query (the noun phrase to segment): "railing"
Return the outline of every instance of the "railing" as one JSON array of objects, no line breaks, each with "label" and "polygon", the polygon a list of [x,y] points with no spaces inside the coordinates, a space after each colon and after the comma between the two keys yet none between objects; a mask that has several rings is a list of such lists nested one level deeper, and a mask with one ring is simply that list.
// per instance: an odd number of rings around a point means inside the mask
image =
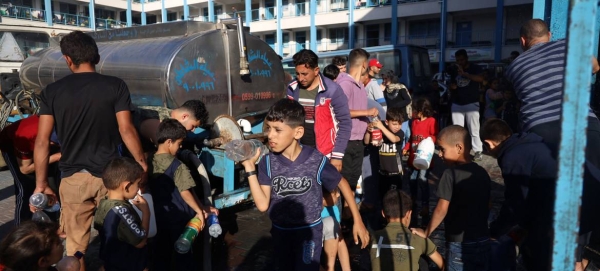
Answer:
[{"label": "railing", "polygon": [[18,6],[9,6],[3,5],[5,6],[0,7],[0,14],[5,17],[30,20],[45,21],[45,11],[43,10],[28,7]]}]

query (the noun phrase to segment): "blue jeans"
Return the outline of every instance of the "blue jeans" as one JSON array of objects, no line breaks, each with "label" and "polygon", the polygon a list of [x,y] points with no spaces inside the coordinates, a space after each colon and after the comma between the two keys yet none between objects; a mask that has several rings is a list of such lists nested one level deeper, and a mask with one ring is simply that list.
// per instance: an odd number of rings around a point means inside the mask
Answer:
[{"label": "blue jeans", "polygon": [[478,241],[456,242],[446,242],[447,252],[446,258],[448,271],[490,271],[490,256],[491,250],[489,237]]}]

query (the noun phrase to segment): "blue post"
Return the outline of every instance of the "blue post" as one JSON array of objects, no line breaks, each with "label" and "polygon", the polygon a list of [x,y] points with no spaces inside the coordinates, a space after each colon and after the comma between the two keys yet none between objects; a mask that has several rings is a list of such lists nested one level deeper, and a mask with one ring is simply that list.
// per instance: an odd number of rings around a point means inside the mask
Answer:
[{"label": "blue post", "polygon": [[348,1],[349,7],[349,19],[348,23],[349,35],[349,41],[348,48],[350,49],[354,49],[355,42],[354,15],[354,8],[355,10],[354,2],[350,0],[345,0]]},{"label": "blue post", "polygon": [[132,25],[132,0],[127,0],[127,9],[126,13],[127,21],[127,27],[131,27]]},{"label": "blue post", "polygon": [[189,20],[189,6],[187,2],[187,0],[183,0],[184,15],[184,19],[185,21]]},{"label": "blue post", "polygon": [[161,22],[163,23],[167,22],[167,13],[165,7],[165,0],[161,0]]},{"label": "blue post", "polygon": [[550,9],[552,4],[551,0],[534,0],[533,13],[533,18],[541,19],[545,21],[549,26],[550,24],[550,20],[549,22],[550,16]]},{"label": "blue post", "polygon": [[497,0],[496,15],[496,21],[495,46],[495,55],[494,59],[496,63],[500,63],[502,58],[503,33],[503,26],[504,0]]},{"label": "blue post", "polygon": [[391,29],[391,44],[393,45],[397,45],[398,43],[398,1],[390,1],[392,2]]},{"label": "blue post", "polygon": [[45,11],[44,9],[45,15],[45,19],[48,26],[52,26],[53,24],[53,16],[51,6],[51,0],[45,0]]},{"label": "blue post", "polygon": [[209,15],[208,21],[211,22],[215,22],[214,7],[214,0],[209,0],[208,3],[208,17]]},{"label": "blue post", "polygon": [[552,0],[551,8],[550,23],[549,25],[552,36],[551,38],[553,41],[566,38],[567,30],[568,15],[567,11],[569,7],[569,1],[559,0]]},{"label": "blue post", "polygon": [[278,0],[276,1],[277,11],[277,19],[276,24],[277,28],[276,31],[276,44],[277,42],[276,53],[279,55],[283,57],[283,35],[281,27],[282,8],[282,0]]},{"label": "blue post", "polygon": [[250,26],[252,19],[251,0],[245,0],[245,22],[247,27],[251,27]]},{"label": "blue post", "polygon": [[[597,12],[596,17],[596,22],[595,33],[594,37],[595,37],[593,45],[594,53],[595,57],[598,58],[598,52],[600,33],[600,12]],[[598,4],[600,8],[600,0],[598,3]]]},{"label": "blue post", "polygon": [[90,0],[89,5],[89,27],[93,30],[95,31],[96,30],[95,17],[95,0]]},{"label": "blue post", "polygon": [[447,0],[442,0],[441,3],[441,18],[440,27],[441,25],[440,34],[440,52],[439,67],[439,71],[440,73],[444,72],[445,68],[445,57],[446,53],[447,35]]},{"label": "blue post", "polygon": [[142,25],[146,25],[147,21],[146,22],[147,17],[146,19],[145,6],[145,0],[140,0],[141,4],[141,23]]},{"label": "blue post", "polygon": [[315,22],[315,18],[317,10],[317,5],[316,0],[310,0],[310,50],[315,51],[313,52],[318,52],[317,43],[317,30]]},{"label": "blue post", "polygon": [[[554,216],[554,235],[552,266],[552,271],[572,270],[574,265],[576,244],[579,228],[578,224],[579,210],[581,202],[586,145],[587,141],[586,134],[581,132],[586,130],[588,122],[589,102],[590,95],[591,71],[590,59],[597,48],[592,48],[594,37],[589,33],[594,33],[598,0],[570,0],[569,4],[567,50],[562,109],[562,135],[560,143],[559,162],[559,174],[557,183]],[[553,15],[557,12],[553,6]]]}]

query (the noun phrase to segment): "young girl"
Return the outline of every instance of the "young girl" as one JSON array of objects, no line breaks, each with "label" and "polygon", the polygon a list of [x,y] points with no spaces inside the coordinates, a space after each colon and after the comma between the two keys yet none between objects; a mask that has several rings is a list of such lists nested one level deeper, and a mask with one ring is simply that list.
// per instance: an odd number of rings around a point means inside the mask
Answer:
[{"label": "young girl", "polygon": [[435,144],[438,128],[435,118],[433,116],[433,111],[429,102],[426,98],[420,98],[414,103],[413,110],[413,118],[411,126],[411,137],[404,147],[403,154],[409,154],[408,165],[412,172],[410,176],[410,185],[411,195],[413,198],[413,210],[417,210],[417,198],[418,190],[421,190],[421,209],[420,214],[423,219],[421,222],[422,225],[426,225],[426,217],[429,217],[429,194],[428,173],[431,168],[431,164],[428,170],[418,170],[413,165],[413,161],[415,157],[415,153],[420,142],[430,136]]},{"label": "young girl", "polygon": [[497,118],[496,109],[502,105],[504,97],[503,92],[499,88],[500,80],[496,78],[491,81],[490,88],[486,91],[485,95],[486,105],[486,109],[484,115],[485,119]]},{"label": "young girl", "polygon": [[339,258],[340,264],[343,271],[350,271],[351,269],[348,249],[344,239],[341,233],[340,223],[340,214],[338,206],[334,205],[338,202],[340,195],[339,189],[335,189],[333,192],[329,192],[323,189],[323,204],[324,208],[322,212],[323,230],[323,251],[325,254],[327,259],[325,269],[320,269],[323,270],[331,271],[335,270],[336,255]]},{"label": "young girl", "polygon": [[38,271],[57,270],[51,266],[55,264],[62,258],[64,248],[58,234],[58,225],[54,223],[46,223],[27,221],[11,231],[5,239],[0,244],[0,270],[15,271]]}]

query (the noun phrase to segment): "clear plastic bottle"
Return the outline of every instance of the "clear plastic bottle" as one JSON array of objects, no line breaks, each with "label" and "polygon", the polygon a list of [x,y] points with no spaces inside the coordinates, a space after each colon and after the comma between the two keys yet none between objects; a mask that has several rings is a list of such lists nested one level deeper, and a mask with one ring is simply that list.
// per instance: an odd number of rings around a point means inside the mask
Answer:
[{"label": "clear plastic bottle", "polygon": [[213,238],[217,238],[218,236],[222,234],[222,229],[219,222],[218,217],[216,214],[212,213],[208,216],[208,220],[207,224],[209,225],[209,233]]},{"label": "clear plastic bottle", "polygon": [[[382,132],[379,128],[373,127],[372,131],[371,132],[371,144],[375,146],[380,146],[383,140],[383,136]],[[379,121],[378,115],[373,117],[371,117],[371,122],[378,121]]]},{"label": "clear plastic bottle", "polygon": [[194,241],[198,234],[201,230],[202,223],[199,218],[195,217],[188,222],[184,231],[179,238],[175,243],[175,249],[178,253],[183,254],[189,252]]},{"label": "clear plastic bottle", "polygon": [[44,210],[48,212],[56,212],[60,210],[60,205],[59,201],[49,200],[52,199],[45,194],[41,193],[35,193],[30,197],[29,202],[32,206],[36,207],[39,210]]},{"label": "clear plastic bottle", "polygon": [[268,149],[261,141],[254,139],[248,140],[233,140],[225,145],[225,153],[227,158],[236,162],[244,161],[254,156],[257,149],[261,149],[261,157],[267,153],[268,153]]}]

